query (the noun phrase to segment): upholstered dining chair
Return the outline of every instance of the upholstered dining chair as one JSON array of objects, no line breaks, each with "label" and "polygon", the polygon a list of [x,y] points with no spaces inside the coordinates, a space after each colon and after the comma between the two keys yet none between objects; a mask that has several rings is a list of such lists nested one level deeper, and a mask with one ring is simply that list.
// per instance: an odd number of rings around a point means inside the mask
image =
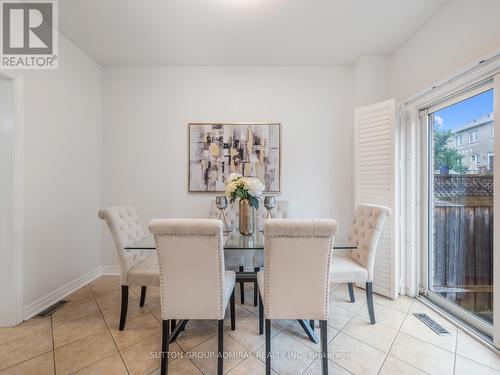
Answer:
[{"label": "upholstered dining chair", "polygon": [[231,329],[235,331],[235,299],[234,295],[235,277],[235,271],[225,271],[223,251],[223,222],[215,219],[155,219],[150,222],[149,229],[154,234],[160,269],[160,277],[162,329],[162,340],[161,375],[168,374],[168,362],[169,342],[176,338],[169,335],[169,320],[182,320],[179,324],[182,330],[189,319],[202,319],[218,320],[218,375],[223,375],[223,353],[224,320],[226,308],[230,302]]},{"label": "upholstered dining chair", "polygon": [[347,240],[349,244],[358,247],[354,250],[350,250],[346,253],[341,255],[334,254],[331,267],[331,283],[347,283],[351,302],[355,302],[353,283],[365,283],[368,313],[371,324],[375,324],[375,315],[373,301],[373,287],[372,285],[376,252],[379,240],[386,217],[391,215],[391,210],[386,207],[374,205],[360,204],[356,210],[354,220],[350,228]]},{"label": "upholstered dining chair", "polygon": [[100,209],[98,213],[99,218],[105,220],[113,239],[119,263],[121,286],[121,308],[119,330],[123,330],[126,323],[128,304],[129,286],[141,286],[140,306],[143,307],[145,302],[147,286],[159,286],[159,271],[156,253],[150,252],[145,254],[138,252],[126,252],[125,247],[130,244],[138,241],[147,236],[143,226],[140,221],[136,211],[131,207],[119,206]]},{"label": "upholstered dining chair", "polygon": [[[256,273],[264,264],[263,251],[241,251],[239,252],[229,252],[225,254],[226,265],[232,265],[241,272],[246,267],[253,267]],[[238,203],[232,203],[225,209],[229,227],[238,230],[238,222],[239,218],[238,211]],[[271,211],[271,218],[289,218],[289,203],[285,200],[278,200],[275,207]],[[263,229],[267,214],[268,212],[261,201],[257,213],[257,226],[261,232]],[[216,206],[215,199],[211,203],[209,218],[220,218],[220,211]],[[240,299],[242,304],[245,304],[244,283],[242,280],[240,283]],[[258,289],[255,281],[254,286],[254,306],[257,306],[258,300]]]},{"label": "upholstered dining chair", "polygon": [[328,374],[327,324],[329,304],[330,270],[334,238],[337,228],[337,222],[332,219],[268,219],[265,223],[265,266],[263,271],[258,272],[257,276],[260,300],[259,319],[260,330],[262,330],[263,317],[265,318],[266,366],[266,374],[271,375],[271,319],[298,319],[302,324],[306,324],[303,320],[320,320],[320,335],[322,362],[322,375]]}]

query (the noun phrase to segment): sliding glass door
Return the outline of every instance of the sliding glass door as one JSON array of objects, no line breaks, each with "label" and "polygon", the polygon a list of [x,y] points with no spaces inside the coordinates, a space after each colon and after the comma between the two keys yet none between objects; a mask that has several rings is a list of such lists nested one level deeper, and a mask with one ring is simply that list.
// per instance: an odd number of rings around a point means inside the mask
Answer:
[{"label": "sliding glass door", "polygon": [[428,127],[428,164],[427,169],[428,193],[427,264],[425,289],[426,295],[439,305],[486,334],[493,336],[493,259],[494,249],[493,245],[494,233],[493,229],[494,171],[494,144],[493,89],[491,83],[486,83],[458,96],[428,108],[424,113]]}]

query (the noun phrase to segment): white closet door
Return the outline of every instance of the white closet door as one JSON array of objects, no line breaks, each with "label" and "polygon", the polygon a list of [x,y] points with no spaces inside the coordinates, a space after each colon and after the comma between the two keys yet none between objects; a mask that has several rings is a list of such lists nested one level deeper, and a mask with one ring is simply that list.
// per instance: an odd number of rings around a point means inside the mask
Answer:
[{"label": "white closet door", "polygon": [[397,138],[396,103],[394,99],[355,109],[355,205],[364,203],[388,206],[392,211],[392,216],[387,219],[379,243],[376,256],[373,287],[374,292],[392,298],[396,298],[399,290],[398,262],[399,244],[397,237],[398,233],[396,225],[399,221],[397,171]]}]

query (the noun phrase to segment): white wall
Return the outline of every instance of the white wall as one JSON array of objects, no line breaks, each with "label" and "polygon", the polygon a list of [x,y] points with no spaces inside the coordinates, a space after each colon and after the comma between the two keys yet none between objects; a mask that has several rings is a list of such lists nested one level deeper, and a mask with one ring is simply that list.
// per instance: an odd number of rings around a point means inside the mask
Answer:
[{"label": "white wall", "polygon": [[389,99],[389,57],[385,56],[360,56],[354,65],[355,95],[355,107],[369,105]]},{"label": "white wall", "polygon": [[60,36],[59,70],[19,71],[13,73],[23,79],[24,103],[24,218],[23,226],[24,238],[24,307],[29,310],[37,301],[100,266],[102,233],[100,224],[97,218],[97,211],[101,203],[102,185],[102,67],[65,38]]},{"label": "white wall", "polygon": [[[231,68],[188,67],[184,68],[105,68],[104,76],[104,205],[130,204],[136,207],[146,223],[152,217],[204,217],[208,216],[209,202],[215,195],[187,194],[187,178],[188,154],[187,123],[197,121],[274,121],[282,123],[282,198],[290,201],[292,215],[298,217],[313,216],[338,218],[341,230],[345,230],[352,217],[352,157],[353,77],[351,68]],[[108,233],[104,241],[104,265],[115,265],[115,257]]]},{"label": "white wall", "polygon": [[13,225],[14,209],[13,201],[14,189],[14,158],[13,121],[14,103],[13,99],[14,91],[14,87],[13,80],[7,78],[0,75],[0,260],[0,299],[2,303],[0,306],[0,326],[9,326],[16,323],[17,290],[16,263],[17,256],[13,251],[15,244],[14,236],[15,226]]},{"label": "white wall", "polygon": [[500,50],[500,0],[452,0],[412,37],[391,56],[390,63],[390,92],[393,97],[404,100],[462,71],[469,66],[477,63],[485,57]]}]

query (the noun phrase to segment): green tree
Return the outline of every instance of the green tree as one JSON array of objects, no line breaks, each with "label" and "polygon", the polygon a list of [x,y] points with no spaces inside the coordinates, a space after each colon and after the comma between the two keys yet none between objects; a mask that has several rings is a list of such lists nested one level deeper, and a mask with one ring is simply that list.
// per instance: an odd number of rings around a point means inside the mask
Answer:
[{"label": "green tree", "polygon": [[434,166],[435,170],[441,171],[443,168],[452,171],[459,173],[467,173],[467,167],[462,164],[463,156],[459,154],[457,150],[453,148],[448,147],[448,142],[452,134],[451,130],[442,131],[438,130],[434,130]]}]

